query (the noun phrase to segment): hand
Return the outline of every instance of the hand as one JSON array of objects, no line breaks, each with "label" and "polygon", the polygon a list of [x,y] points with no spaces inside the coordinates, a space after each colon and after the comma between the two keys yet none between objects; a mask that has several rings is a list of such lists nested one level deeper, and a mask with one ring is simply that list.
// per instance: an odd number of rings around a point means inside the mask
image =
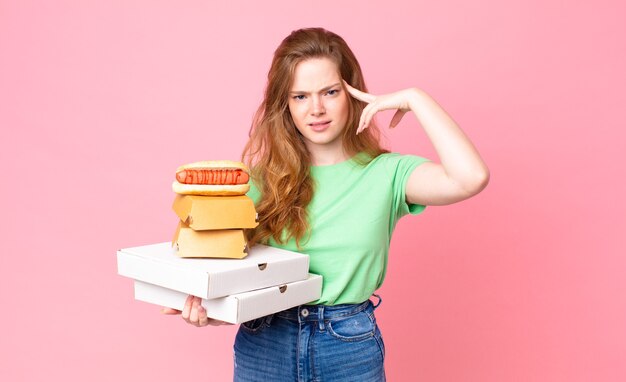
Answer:
[{"label": "hand", "polygon": [[390,128],[396,127],[406,113],[411,110],[410,101],[417,96],[417,89],[407,89],[384,95],[377,96],[357,90],[344,81],[344,84],[349,93],[355,98],[369,104],[364,109],[361,116],[358,128],[356,133],[358,134],[368,127],[374,115],[380,111],[393,109],[397,110],[390,123]]},{"label": "hand", "polygon": [[182,314],[182,318],[188,323],[197,327],[201,327],[209,325],[213,326],[228,325],[232,325],[232,324],[213,319],[207,317],[207,313],[205,309],[201,304],[202,298],[189,295],[186,300],[185,305],[182,311],[166,307],[162,308],[161,313],[171,315]]}]

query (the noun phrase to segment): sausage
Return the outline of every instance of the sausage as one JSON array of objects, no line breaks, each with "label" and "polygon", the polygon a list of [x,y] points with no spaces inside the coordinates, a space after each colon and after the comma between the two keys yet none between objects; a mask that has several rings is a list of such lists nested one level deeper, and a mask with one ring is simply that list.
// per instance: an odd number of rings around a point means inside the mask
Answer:
[{"label": "sausage", "polygon": [[246,184],[249,179],[249,174],[240,169],[225,169],[212,168],[208,169],[188,169],[182,170],[176,173],[176,179],[179,183],[188,184],[217,185],[227,185]]}]

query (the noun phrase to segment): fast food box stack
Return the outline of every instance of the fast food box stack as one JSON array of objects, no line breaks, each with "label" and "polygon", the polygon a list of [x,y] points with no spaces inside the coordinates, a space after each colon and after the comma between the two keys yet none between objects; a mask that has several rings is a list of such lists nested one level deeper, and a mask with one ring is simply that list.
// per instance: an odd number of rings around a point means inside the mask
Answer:
[{"label": "fast food box stack", "polygon": [[252,199],[245,195],[249,189],[249,170],[242,162],[224,161],[204,161],[187,164],[179,167],[176,172],[176,179],[171,186],[176,194],[172,209],[180,219],[172,243],[177,255],[184,258],[224,258],[243,259],[248,253],[246,230],[258,226],[258,217]]},{"label": "fast food box stack", "polygon": [[245,231],[258,225],[257,216],[252,199],[245,195],[249,188],[249,171],[242,163],[227,161],[206,161],[193,163],[179,167],[173,187],[176,193],[173,208],[180,219],[173,242],[160,243],[122,249],[117,252],[118,274],[133,279],[136,300],[182,310],[188,295],[200,296],[209,317],[231,323],[240,323],[296,306],[317,300],[321,295],[323,277],[309,273],[309,256],[299,253],[257,244],[248,251]]}]

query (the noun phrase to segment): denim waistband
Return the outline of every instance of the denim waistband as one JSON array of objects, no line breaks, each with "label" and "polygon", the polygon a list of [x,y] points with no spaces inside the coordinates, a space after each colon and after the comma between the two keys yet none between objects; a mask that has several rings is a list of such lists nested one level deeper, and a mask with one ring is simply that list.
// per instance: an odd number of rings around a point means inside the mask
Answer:
[{"label": "denim waistband", "polygon": [[[295,321],[320,321],[347,317],[361,312],[371,306],[375,308],[380,304],[380,300],[375,306],[369,299],[361,303],[355,304],[325,305],[302,305],[295,307],[276,313],[275,316]],[[376,297],[380,298],[379,296],[375,295]]]}]

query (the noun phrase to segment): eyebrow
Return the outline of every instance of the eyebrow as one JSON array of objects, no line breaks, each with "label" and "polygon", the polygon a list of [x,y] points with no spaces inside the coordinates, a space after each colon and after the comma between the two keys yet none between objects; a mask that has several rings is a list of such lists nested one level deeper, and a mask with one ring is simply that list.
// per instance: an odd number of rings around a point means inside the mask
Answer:
[{"label": "eyebrow", "polygon": [[[331,89],[332,88],[337,86],[341,84],[339,83],[335,83],[335,84],[328,86],[325,87],[319,90],[319,93],[321,93]],[[310,94],[309,92],[301,91],[290,91],[289,94],[301,94],[306,95]]]}]

